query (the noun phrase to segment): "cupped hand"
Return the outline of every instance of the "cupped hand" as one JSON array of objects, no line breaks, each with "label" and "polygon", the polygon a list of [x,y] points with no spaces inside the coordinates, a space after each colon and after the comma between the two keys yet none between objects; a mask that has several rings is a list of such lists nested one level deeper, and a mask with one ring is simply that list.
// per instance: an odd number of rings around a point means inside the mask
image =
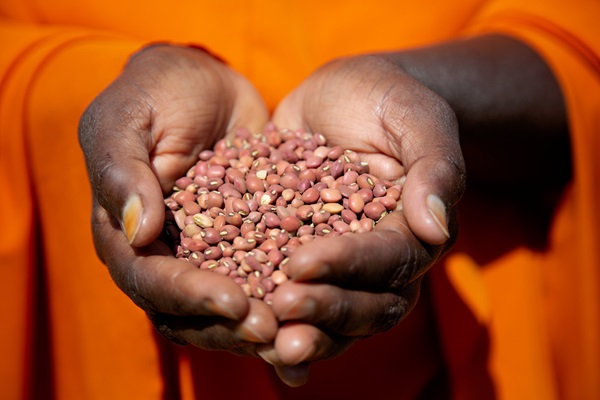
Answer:
[{"label": "cupped hand", "polygon": [[273,309],[280,321],[286,321],[279,330],[273,346],[265,346],[260,349],[261,357],[275,365],[283,380],[294,386],[306,382],[309,363],[339,355],[357,340],[387,330],[401,321],[417,302],[421,277],[451,246],[456,235],[456,221],[454,209],[465,188],[465,167],[459,143],[457,123],[453,111],[443,99],[411,78],[385,55],[371,55],[337,60],[319,69],[293,92],[285,98],[275,112],[272,120],[279,126],[304,129],[322,133],[331,145],[338,145],[357,152],[369,164],[370,172],[379,178],[403,183],[401,206],[378,223],[373,232],[320,240],[301,247],[294,253],[286,267],[292,280],[276,289],[273,299]]},{"label": "cupped hand", "polygon": [[80,143],[85,156],[94,199],[92,226],[96,251],[109,270],[116,284],[139,306],[146,311],[157,329],[171,340],[210,349],[225,349],[244,354],[254,354],[253,347],[255,343],[270,341],[276,335],[277,323],[272,312],[265,304],[248,300],[238,285],[226,277],[199,269],[190,263],[176,259],[166,244],[159,239],[165,218],[164,196],[171,191],[175,180],[183,175],[196,162],[201,151],[214,145],[217,139],[239,127],[257,130],[262,128],[268,119],[266,107],[252,85],[226,65],[200,49],[170,45],[156,45],[145,48],[132,57],[119,77],[94,100],[82,116],[79,132]]}]

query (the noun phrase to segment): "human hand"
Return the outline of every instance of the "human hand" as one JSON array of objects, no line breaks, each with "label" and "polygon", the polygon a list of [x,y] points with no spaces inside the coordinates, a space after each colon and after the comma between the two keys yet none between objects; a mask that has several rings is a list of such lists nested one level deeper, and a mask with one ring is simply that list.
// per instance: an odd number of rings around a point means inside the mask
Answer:
[{"label": "human hand", "polygon": [[268,119],[268,113],[259,95],[247,81],[224,64],[206,53],[193,48],[165,45],[147,47],[133,56],[119,77],[93,101],[82,117],[79,132],[80,141],[85,157],[94,197],[92,224],[95,247],[100,258],[107,266],[116,284],[140,307],[145,311],[160,332],[177,343],[189,343],[202,348],[228,350],[241,354],[253,354],[254,343],[270,341],[276,335],[277,323],[271,310],[260,301],[248,300],[238,285],[226,277],[199,269],[190,263],[175,258],[168,246],[159,239],[165,218],[164,195],[172,190],[175,180],[183,175],[197,160],[201,150],[212,147],[216,140],[237,127],[245,127],[256,130],[262,128]]},{"label": "human hand", "polygon": [[395,182],[404,178],[401,210],[393,212],[380,221],[373,232],[319,240],[301,247],[295,251],[285,269],[292,280],[280,286],[273,296],[272,307],[279,320],[285,322],[278,332],[273,346],[263,346],[260,351],[262,357],[276,366],[281,378],[292,386],[304,384],[308,377],[308,365],[312,362],[339,355],[357,340],[386,330],[396,325],[408,314],[417,300],[422,276],[450,247],[456,234],[455,206],[465,189],[465,169],[458,138],[458,128],[453,111],[444,100],[408,76],[383,55],[359,57],[337,60],[319,69],[283,101],[274,113],[273,120],[278,126],[303,129],[324,134],[330,145],[338,145],[356,152],[369,164],[370,172],[379,178]]}]

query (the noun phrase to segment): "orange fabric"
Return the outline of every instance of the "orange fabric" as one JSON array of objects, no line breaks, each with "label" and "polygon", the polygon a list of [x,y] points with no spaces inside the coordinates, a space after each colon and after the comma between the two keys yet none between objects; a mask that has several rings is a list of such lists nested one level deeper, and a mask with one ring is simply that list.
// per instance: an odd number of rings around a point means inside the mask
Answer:
[{"label": "orange fabric", "polygon": [[[481,399],[495,386],[497,399],[599,399],[600,345],[599,253],[600,215],[596,204],[600,196],[600,138],[600,38],[594,17],[600,14],[600,4],[588,0],[568,5],[553,1],[463,0],[459,3],[437,0],[424,6],[418,2],[361,2],[324,3],[308,0],[301,3],[279,2],[180,2],[170,10],[156,0],[139,3],[110,0],[0,1],[0,282],[2,326],[0,384],[6,399],[49,397],[51,391],[57,399],[159,399],[165,389],[186,398],[218,398],[224,388],[247,398],[289,398],[329,393],[350,399],[376,391],[386,398],[415,393],[428,387],[445,392],[449,377],[454,398]],[[572,133],[575,174],[552,223],[550,247],[537,251],[522,245],[481,261],[474,255],[482,226],[466,219],[455,254],[432,272],[421,305],[405,323],[390,332],[363,342],[339,359],[316,365],[310,385],[294,391],[282,386],[263,362],[167,345],[155,339],[145,316],[115,286],[94,253],[89,225],[90,196],[76,134],[79,115],[96,94],[118,74],[128,55],[147,42],[167,40],[205,45],[254,82],[271,108],[312,70],[333,57],[373,51],[400,49],[482,32],[501,32],[519,37],[538,49],[558,76],[566,98]],[[514,216],[503,219],[492,205],[482,211],[500,239],[522,228]],[[182,355],[182,367],[177,371],[177,355]]]}]

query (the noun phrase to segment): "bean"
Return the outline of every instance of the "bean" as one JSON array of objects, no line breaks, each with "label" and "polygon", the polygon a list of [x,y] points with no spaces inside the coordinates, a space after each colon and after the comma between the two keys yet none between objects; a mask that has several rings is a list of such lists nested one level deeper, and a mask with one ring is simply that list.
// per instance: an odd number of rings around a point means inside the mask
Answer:
[{"label": "bean", "polygon": [[234,249],[239,250],[243,250],[248,251],[253,249],[256,245],[256,240],[251,238],[236,237],[235,239],[234,237],[233,245]]},{"label": "bean", "polygon": [[201,213],[198,213],[193,216],[194,223],[195,222],[199,227],[204,228],[208,228],[213,226],[214,225],[214,221],[211,217]]},{"label": "bean", "polygon": [[226,225],[227,223],[227,219],[226,215],[220,214],[214,218],[213,228],[220,231],[222,227]]},{"label": "bean", "polygon": [[364,210],[365,201],[363,197],[360,193],[352,193],[348,198],[348,208],[355,213],[360,213]]},{"label": "bean", "polygon": [[281,221],[279,217],[275,213],[271,212],[266,212],[263,216],[263,220],[266,225],[268,228],[272,228],[279,227]]},{"label": "bean", "polygon": [[328,203],[335,203],[341,200],[342,199],[342,195],[340,191],[336,189],[333,189],[325,188],[320,191],[320,197],[323,202]]},{"label": "bean", "polygon": [[370,202],[372,201],[374,197],[373,192],[371,189],[365,188],[357,191],[358,194],[362,197],[365,204]]},{"label": "bean", "polygon": [[182,206],[187,202],[194,201],[196,196],[192,193],[188,191],[178,191],[173,195],[173,199],[181,206]]},{"label": "bean", "polygon": [[319,223],[324,223],[328,220],[331,215],[330,213],[325,210],[321,210],[313,214],[312,219],[312,223],[316,225],[321,224]]},{"label": "bean", "polygon": [[314,187],[309,187],[311,188],[306,189],[302,195],[301,200],[306,204],[311,204],[316,202],[319,200],[320,194],[318,189]]},{"label": "bean", "polygon": [[369,164],[360,160],[358,153],[338,145],[329,148],[323,135],[302,130],[279,130],[274,124],[267,124],[262,133],[253,133],[244,128],[237,129],[234,136],[218,140],[212,150],[204,150],[200,153],[197,163],[175,182],[172,194],[165,199],[165,219],[164,230],[176,257],[186,259],[194,265],[229,277],[239,285],[247,296],[259,298],[270,304],[273,290],[288,279],[286,263],[297,248],[321,237],[332,237],[371,231],[383,216],[396,209],[401,202],[403,179],[393,183],[387,180],[379,180],[369,173]]},{"label": "bean", "polygon": [[240,229],[237,227],[233,225],[226,225],[222,227],[219,233],[223,240],[230,241],[232,241],[236,236],[237,238],[240,234]]},{"label": "bean", "polygon": [[326,203],[322,206],[322,210],[331,214],[339,214],[344,208],[342,204],[336,203]]},{"label": "bean", "polygon": [[394,199],[394,197],[389,195],[385,195],[385,196],[378,198],[380,204],[381,203],[388,211],[392,211],[396,209],[397,203],[396,199]]},{"label": "bean", "polygon": [[222,250],[217,246],[212,246],[204,250],[204,255],[206,260],[219,260],[222,256]]},{"label": "bean", "polygon": [[385,215],[386,211],[386,209],[384,205],[378,202],[372,202],[365,205],[363,210],[365,215],[370,218],[376,221],[378,220]]},{"label": "bean", "polygon": [[220,235],[219,230],[218,230],[214,228],[206,228],[202,231],[201,235],[204,241],[210,245],[214,245],[218,244],[221,240],[221,236]]},{"label": "bean", "polygon": [[280,224],[281,228],[291,233],[295,233],[300,227],[302,224],[301,220],[295,216],[289,215],[280,220]]}]

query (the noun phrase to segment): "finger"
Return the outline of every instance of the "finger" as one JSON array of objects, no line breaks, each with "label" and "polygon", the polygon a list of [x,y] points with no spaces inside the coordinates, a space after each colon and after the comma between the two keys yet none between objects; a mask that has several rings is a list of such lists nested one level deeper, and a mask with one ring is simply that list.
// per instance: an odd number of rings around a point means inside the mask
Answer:
[{"label": "finger", "polygon": [[456,240],[456,226],[452,226],[455,222],[452,217],[454,207],[461,197],[465,187],[465,175],[463,169],[451,159],[429,155],[420,159],[413,164],[407,167],[408,171],[402,193],[402,207],[409,225],[413,232],[421,239],[432,244],[441,244],[451,239]]},{"label": "finger", "polygon": [[280,379],[287,385],[291,387],[298,387],[304,385],[309,380],[310,366],[310,362],[303,362],[293,365],[286,365],[282,362],[273,342],[269,344],[259,345],[255,347],[256,354],[269,364],[273,365],[276,372]]},{"label": "finger", "polygon": [[236,103],[233,109],[229,124],[227,128],[227,133],[235,132],[236,129],[241,128],[249,129],[252,132],[261,132],[264,127],[269,121],[269,113],[266,104],[256,89],[244,78],[237,74],[233,74],[234,84],[237,85],[237,94]]},{"label": "finger", "polygon": [[421,274],[438,258],[442,251],[442,246],[431,246],[418,240],[412,233],[402,213],[397,211],[389,214],[379,221],[374,230],[368,233],[360,233],[316,240],[296,249],[285,266],[287,274],[293,279],[299,281],[311,280],[331,283],[345,288],[378,291],[384,288],[388,290],[400,289]]},{"label": "finger", "polygon": [[274,366],[275,370],[279,378],[287,385],[291,387],[299,387],[307,383],[309,379],[310,365],[309,363],[299,363],[299,364],[291,366],[284,365],[280,366]]},{"label": "finger", "polygon": [[257,356],[255,343],[271,343],[277,334],[278,324],[270,308],[262,301],[255,299],[250,299],[250,308],[248,314],[239,321],[228,320],[221,317],[193,316],[184,317],[166,314],[149,314],[150,318],[157,330],[168,339],[176,343],[193,345],[197,347],[209,350],[227,350],[240,355]]},{"label": "finger", "polygon": [[108,102],[102,95],[84,114],[81,120],[79,133],[81,146],[85,154],[89,177],[95,196],[101,205],[114,217],[118,220],[130,244],[137,246],[147,245],[159,235],[164,221],[164,205],[162,189],[150,165],[148,135],[146,128],[150,121],[149,111],[140,104],[136,104],[117,98]]},{"label": "finger", "polygon": [[419,279],[398,293],[373,293],[362,291],[346,290],[339,287],[325,284],[303,283],[289,281],[278,287],[273,296],[272,305],[273,311],[280,321],[300,320],[319,327],[327,331],[346,336],[363,337],[386,331],[400,323],[415,305],[419,294],[420,281]]},{"label": "finger", "polygon": [[227,277],[208,271],[199,269],[190,262],[174,258],[170,250],[165,244],[158,241],[143,248],[135,249],[130,246],[115,222],[111,224],[111,217],[101,207],[95,207],[93,221],[95,247],[102,261],[106,264],[115,283],[140,307],[146,311],[154,314],[191,315],[216,315],[235,320],[243,318],[249,312],[249,304],[245,295],[238,285]]},{"label": "finger", "polygon": [[340,354],[352,344],[358,340],[358,338],[346,337],[335,335],[331,335],[312,325],[298,322],[288,322],[281,326],[275,339],[275,343],[274,347],[278,357],[279,365],[297,366],[302,363],[319,361],[331,358]]},{"label": "finger", "polygon": [[[458,136],[458,127],[454,113],[448,104],[436,95],[421,86],[408,90],[410,97],[403,91],[391,94],[390,98],[381,114],[381,121],[397,154],[397,158],[402,161],[407,173],[402,195],[402,204],[409,226],[419,238],[431,244],[441,244],[447,241],[451,235],[449,210],[453,208],[464,192],[466,183],[466,173]],[[406,105],[410,99],[414,104]]]},{"label": "finger", "polygon": [[304,111],[302,107],[303,85],[286,96],[282,100],[278,105],[273,114],[271,120],[274,124],[280,128],[294,129],[309,128],[308,122],[304,118]]}]

